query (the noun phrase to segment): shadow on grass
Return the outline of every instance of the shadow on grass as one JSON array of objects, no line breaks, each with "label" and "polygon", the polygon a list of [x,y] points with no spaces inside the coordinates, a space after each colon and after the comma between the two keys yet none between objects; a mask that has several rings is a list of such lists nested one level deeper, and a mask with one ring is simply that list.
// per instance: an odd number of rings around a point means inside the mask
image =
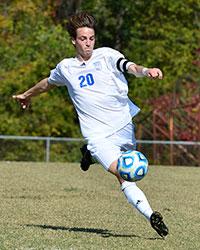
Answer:
[{"label": "shadow on grass", "polygon": [[138,235],[132,234],[122,234],[114,233],[107,229],[91,228],[73,227],[51,226],[53,225],[40,225],[28,224],[24,226],[31,227],[35,227],[45,229],[55,230],[55,231],[59,230],[71,232],[75,232],[90,233],[101,235],[101,236],[106,238],[107,237],[112,237],[137,238],[151,240],[157,240],[162,238],[156,238],[158,237],[152,238],[142,237]]}]

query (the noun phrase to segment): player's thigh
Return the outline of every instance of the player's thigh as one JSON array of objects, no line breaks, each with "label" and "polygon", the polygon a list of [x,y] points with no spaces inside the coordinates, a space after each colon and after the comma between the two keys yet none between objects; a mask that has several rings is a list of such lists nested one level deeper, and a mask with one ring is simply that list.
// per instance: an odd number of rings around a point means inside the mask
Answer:
[{"label": "player's thigh", "polygon": [[90,150],[92,157],[93,157],[108,171],[110,166],[112,165],[115,161],[117,166],[117,161],[121,154],[120,146],[113,144],[112,140],[110,140],[105,138],[101,140],[96,141],[98,142],[93,142],[88,144],[88,149]]},{"label": "player's thigh", "polygon": [[123,128],[116,133],[117,138],[116,141],[120,142],[121,148],[122,153],[123,151],[132,150],[136,148],[135,130],[134,124],[131,122],[128,124]]}]

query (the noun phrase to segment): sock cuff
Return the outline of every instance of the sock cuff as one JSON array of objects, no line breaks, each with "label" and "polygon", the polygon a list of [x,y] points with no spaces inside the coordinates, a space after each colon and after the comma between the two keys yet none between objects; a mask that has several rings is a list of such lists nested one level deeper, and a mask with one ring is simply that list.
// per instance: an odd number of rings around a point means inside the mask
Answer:
[{"label": "sock cuff", "polygon": [[125,181],[121,184],[121,189],[122,191],[126,188],[130,186],[136,186],[135,182],[131,182]]}]

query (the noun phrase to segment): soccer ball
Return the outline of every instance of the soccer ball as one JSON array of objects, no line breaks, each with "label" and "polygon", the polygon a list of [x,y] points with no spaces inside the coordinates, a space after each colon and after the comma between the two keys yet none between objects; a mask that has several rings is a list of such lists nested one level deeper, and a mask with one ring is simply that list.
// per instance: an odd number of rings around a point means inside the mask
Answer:
[{"label": "soccer ball", "polygon": [[135,182],[140,180],[144,178],[148,171],[148,161],[144,155],[140,152],[135,150],[131,150],[129,151],[123,152],[121,156],[119,157],[117,166],[117,170],[120,176],[125,180],[131,182]]}]

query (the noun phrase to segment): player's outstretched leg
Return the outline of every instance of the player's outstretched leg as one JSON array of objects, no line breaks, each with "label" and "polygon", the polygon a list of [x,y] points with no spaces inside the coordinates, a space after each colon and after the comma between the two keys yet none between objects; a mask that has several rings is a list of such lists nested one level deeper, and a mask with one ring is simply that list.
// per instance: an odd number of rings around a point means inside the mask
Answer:
[{"label": "player's outstretched leg", "polygon": [[151,225],[156,232],[162,237],[164,238],[164,237],[168,235],[169,231],[163,220],[163,218],[161,214],[158,212],[156,211],[151,215],[150,220]]},{"label": "player's outstretched leg", "polygon": [[143,215],[149,220],[151,225],[156,232],[162,237],[164,238],[168,233],[168,229],[163,220],[163,219],[162,215],[158,212],[154,212],[151,208],[145,195],[142,190],[138,187],[137,187],[136,183],[132,182],[128,182],[126,181],[122,183],[121,188],[126,197],[130,204],[131,204]]},{"label": "player's outstretched leg", "polygon": [[85,143],[80,149],[82,154],[82,158],[80,163],[80,167],[83,171],[87,171],[89,169],[90,165],[94,163],[92,160],[92,157],[89,150],[88,151],[87,146]]}]

